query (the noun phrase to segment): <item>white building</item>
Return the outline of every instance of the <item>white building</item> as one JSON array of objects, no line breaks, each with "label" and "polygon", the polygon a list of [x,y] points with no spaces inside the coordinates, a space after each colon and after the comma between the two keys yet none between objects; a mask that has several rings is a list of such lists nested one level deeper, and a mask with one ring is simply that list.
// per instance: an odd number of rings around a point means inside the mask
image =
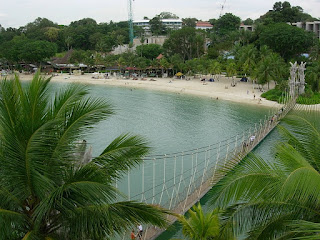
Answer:
[{"label": "white building", "polygon": [[[162,46],[167,38],[167,36],[148,36],[150,37],[145,37],[143,45],[144,44],[157,44]],[[142,45],[141,40],[141,38],[134,38],[133,41],[133,45],[136,46]]]},{"label": "white building", "polygon": [[[161,19],[163,25],[167,28],[177,30],[182,28],[182,20],[178,19]],[[146,33],[150,33],[150,25],[149,21],[151,20],[135,20],[134,22],[133,20],[133,25],[136,26],[142,27],[145,31]]]},{"label": "white building", "polygon": [[320,40],[320,21],[315,21],[313,22],[304,22],[288,23],[289,24],[293,25],[291,26],[297,26],[295,27],[301,28],[307,31],[310,31],[315,33]]},{"label": "white building", "polygon": [[240,31],[242,29],[248,31],[254,31],[254,29],[253,25],[246,25],[242,23],[240,26]]}]

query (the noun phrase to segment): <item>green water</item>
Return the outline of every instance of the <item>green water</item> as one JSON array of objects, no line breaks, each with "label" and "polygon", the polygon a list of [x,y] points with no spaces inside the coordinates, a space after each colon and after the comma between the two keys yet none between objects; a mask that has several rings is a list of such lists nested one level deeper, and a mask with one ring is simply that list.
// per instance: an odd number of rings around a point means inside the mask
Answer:
[{"label": "green water", "polygon": [[149,141],[152,148],[151,155],[179,152],[205,146],[239,134],[248,129],[269,113],[270,109],[256,106],[249,106],[218,100],[214,100],[207,98],[145,90],[116,87],[98,86],[92,85],[90,87],[92,95],[105,98],[113,105],[117,113],[97,126],[87,140],[93,145],[94,156],[98,154],[116,137],[123,133],[128,132],[145,136]]},{"label": "green water", "polygon": [[[151,155],[175,153],[210,145],[237,135],[241,136],[245,132],[270,113],[270,108],[266,108],[259,106],[245,105],[208,98],[155,91],[117,87],[89,85],[92,96],[106,98],[114,107],[117,113],[95,127],[86,140],[93,146],[93,155],[96,156],[115,138],[121,134],[126,133],[131,133],[145,136],[149,142],[152,149]],[[131,195],[141,192],[141,168],[137,168],[130,177],[132,184]],[[181,232],[177,231],[167,232],[158,239],[168,239],[181,237]],[[128,194],[127,179],[125,175],[123,182],[119,183],[118,188],[123,192]],[[146,174],[145,178],[151,182],[153,173],[151,165],[146,165]],[[157,167],[157,183],[161,183],[163,170],[162,165]],[[167,175],[172,174],[172,165],[167,165]],[[55,84],[53,89],[63,88],[66,84]],[[266,150],[261,150],[263,154]]]}]

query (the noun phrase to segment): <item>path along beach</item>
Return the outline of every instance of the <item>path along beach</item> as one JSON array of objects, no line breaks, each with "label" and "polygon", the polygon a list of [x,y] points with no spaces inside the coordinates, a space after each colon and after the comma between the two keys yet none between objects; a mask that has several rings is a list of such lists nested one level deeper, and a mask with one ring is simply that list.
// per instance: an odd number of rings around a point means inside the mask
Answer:
[{"label": "path along beach", "polygon": [[[223,100],[247,104],[257,105],[267,107],[279,107],[280,105],[274,102],[261,98],[262,92],[257,88],[259,85],[248,82],[240,82],[239,78],[235,79],[236,86],[232,87],[231,84],[233,79],[222,76],[220,77],[219,81],[211,82],[204,82],[197,78],[190,78],[190,80],[170,78],[147,78],[143,80],[139,79],[140,80],[125,79],[112,77],[109,79],[99,78],[98,79],[92,78],[92,74],[79,75],[59,74],[56,76],[52,77],[52,82],[64,82],[73,83],[71,82],[88,84],[116,86],[126,87],[131,89],[140,88],[151,90],[155,90],[171,92],[179,94],[190,94],[199,96],[208,97],[214,100]],[[20,80],[31,80],[34,75],[28,75],[20,74]],[[276,85],[272,82],[270,85],[270,89]],[[264,90],[267,90],[265,86]]]}]

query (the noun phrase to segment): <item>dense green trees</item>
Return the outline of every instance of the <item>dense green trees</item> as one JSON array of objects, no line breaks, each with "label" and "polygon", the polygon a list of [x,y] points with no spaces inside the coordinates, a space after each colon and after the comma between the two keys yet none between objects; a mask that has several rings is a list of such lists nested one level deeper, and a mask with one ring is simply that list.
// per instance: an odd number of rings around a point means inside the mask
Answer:
[{"label": "dense green trees", "polygon": [[199,21],[195,18],[184,18],[182,19],[183,23],[183,27],[196,27],[196,22]]},{"label": "dense green trees", "polygon": [[3,57],[12,63],[19,62],[36,63],[40,63],[44,60],[54,56],[57,51],[56,44],[47,41],[39,40],[35,40],[31,41],[23,35],[20,37],[16,36],[11,40],[5,43],[1,46],[3,47],[1,51]]},{"label": "dense green trees", "polygon": [[313,20],[317,20],[308,14],[304,13],[302,8],[299,6],[291,6],[291,4],[290,3],[286,1],[282,2],[279,1],[274,4],[273,9],[268,12],[257,20],[258,22],[262,22],[264,24],[277,23],[281,22],[283,23],[292,22],[290,23],[296,22],[315,21]]},{"label": "dense green trees", "polygon": [[143,45],[137,46],[136,50],[136,54],[139,56],[141,56],[151,60],[159,56],[163,51],[162,47],[160,45],[156,44],[149,44],[147,45]]},{"label": "dense green trees", "polygon": [[[320,129],[317,112],[313,116],[291,115],[284,120],[286,128],[282,126],[279,128],[285,140],[275,146],[275,158],[271,161],[251,154],[236,166],[228,166],[230,171],[211,191],[212,202],[213,206],[226,208],[225,220],[223,229],[232,229],[235,235],[244,234],[249,239],[319,239],[318,231],[311,231],[318,228],[320,223],[319,205],[320,193],[320,157]],[[297,231],[298,224],[301,224]]]},{"label": "dense green trees", "polygon": [[157,16],[153,18],[149,21],[150,27],[150,29],[153,35],[159,36],[160,35],[165,35],[167,31],[166,27],[165,26],[162,22],[160,17],[158,16]]},{"label": "dense green trees", "polygon": [[170,36],[166,41],[163,47],[168,55],[180,54],[183,58],[185,60],[191,59],[197,57],[199,57],[203,54],[204,50],[204,40],[205,36],[203,32],[204,31],[197,30],[191,27],[186,27],[179,30],[172,32]]},{"label": "dense green trees", "polygon": [[84,142],[79,143],[79,139],[84,139],[93,126],[113,114],[113,109],[107,102],[88,96],[88,90],[85,86],[77,85],[72,85],[63,89],[52,98],[48,90],[49,79],[45,80],[36,74],[32,82],[22,87],[18,77],[12,80],[3,80],[0,85],[0,220],[0,239],[100,239],[113,238],[115,233],[122,234],[136,223],[149,223],[163,227],[166,222],[163,210],[141,203],[130,201],[117,201],[118,192],[114,187],[114,181],[118,179],[130,169],[138,165],[149,149],[144,139],[138,136],[122,135],[110,143],[100,155],[92,159],[86,153],[86,146]]},{"label": "dense green trees", "polygon": [[236,16],[231,13],[226,13],[218,19],[215,23],[215,28],[219,34],[225,35],[226,34],[230,32],[238,30],[240,25],[240,18]]},{"label": "dense green trees", "polygon": [[319,92],[320,90],[320,62],[319,60],[314,62],[309,66],[307,68],[306,77],[306,81],[309,87],[315,92]]},{"label": "dense green trees", "polygon": [[308,51],[313,44],[313,34],[302,29],[295,27],[289,25],[285,23],[276,23],[278,24],[267,25],[262,31],[259,39],[261,45],[266,45],[276,52],[278,52],[284,59],[288,60],[300,54]]}]

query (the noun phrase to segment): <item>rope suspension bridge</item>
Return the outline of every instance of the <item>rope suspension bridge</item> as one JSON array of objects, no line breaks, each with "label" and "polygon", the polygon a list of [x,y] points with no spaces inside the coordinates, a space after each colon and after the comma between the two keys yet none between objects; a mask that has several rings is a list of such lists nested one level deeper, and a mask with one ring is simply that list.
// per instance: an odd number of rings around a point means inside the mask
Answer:
[{"label": "rope suspension bridge", "polygon": [[[177,214],[183,214],[202,198],[223,176],[223,169],[231,164],[235,166],[238,163],[264,139],[275,127],[284,116],[295,106],[296,98],[287,97],[286,102],[281,109],[278,109],[259,123],[241,134],[214,144],[200,148],[178,153],[151,156],[144,159],[139,169],[129,172],[126,178],[120,183],[116,183],[116,187],[126,185],[126,189],[122,191],[127,193],[127,200],[133,200],[143,202],[168,209]],[[144,233],[144,239],[155,239],[162,231],[149,226]],[[168,220],[173,223],[176,219],[172,216],[168,216]],[[129,235],[127,233],[122,239]]]},{"label": "rope suspension bridge", "polygon": [[[139,168],[129,172],[127,176],[120,182],[116,182],[116,187],[125,187],[121,191],[127,193],[127,200],[133,200],[143,202],[164,208],[178,214],[183,214],[202,198],[224,175],[223,169],[227,166],[235,166],[250,152],[276,127],[280,120],[288,114],[293,108],[300,109],[296,104],[297,94],[301,89],[297,88],[301,83],[291,78],[290,86],[290,90],[283,98],[281,107],[270,114],[253,127],[238,135],[211,145],[183,152],[146,157],[143,161]],[[156,238],[163,230],[149,226],[143,234],[143,239],[147,240]],[[172,216],[168,216],[168,221],[172,223],[177,219]],[[126,239],[128,232],[121,238]],[[118,200],[125,200],[120,195]]]}]

